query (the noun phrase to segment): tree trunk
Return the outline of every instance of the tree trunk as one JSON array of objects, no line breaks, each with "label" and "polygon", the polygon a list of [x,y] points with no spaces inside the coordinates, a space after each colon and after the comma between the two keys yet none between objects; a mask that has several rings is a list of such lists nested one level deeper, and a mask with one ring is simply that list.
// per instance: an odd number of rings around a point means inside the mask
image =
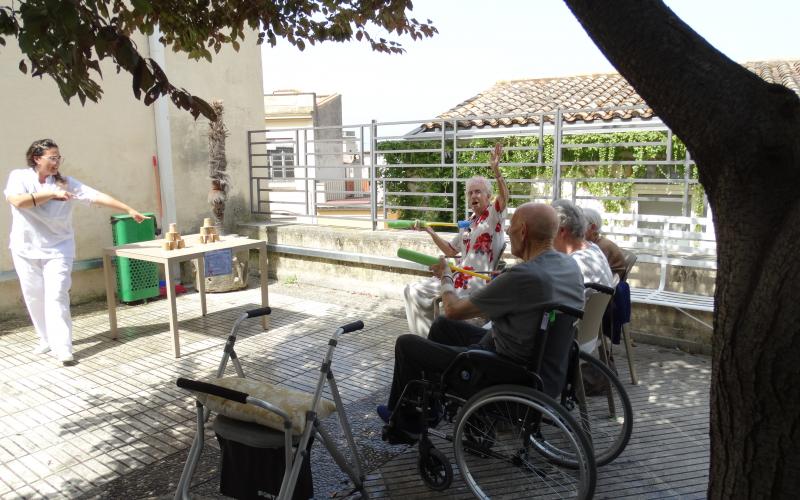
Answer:
[{"label": "tree trunk", "polygon": [[711,460],[709,498],[776,498],[796,495],[800,485],[800,307],[795,295],[800,278],[800,198],[796,193],[800,180],[800,98],[783,86],[767,83],[718,52],[659,1],[629,0],[564,0],[603,53],[689,149],[695,159],[712,208],[717,238],[718,266],[715,301],[711,393]]}]

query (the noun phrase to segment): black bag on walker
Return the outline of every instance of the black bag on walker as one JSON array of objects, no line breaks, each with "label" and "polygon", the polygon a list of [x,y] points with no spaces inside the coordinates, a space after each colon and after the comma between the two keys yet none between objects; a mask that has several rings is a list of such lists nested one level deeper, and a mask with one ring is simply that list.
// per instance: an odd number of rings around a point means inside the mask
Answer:
[{"label": "black bag on walker", "polygon": [[[277,499],[285,469],[284,432],[269,429],[260,425],[236,420],[217,415],[213,425],[222,454],[220,494],[238,499]],[[308,452],[301,467],[292,498],[296,500],[305,500],[313,497],[313,483],[310,462],[310,451],[313,441],[313,435],[306,448]]]}]

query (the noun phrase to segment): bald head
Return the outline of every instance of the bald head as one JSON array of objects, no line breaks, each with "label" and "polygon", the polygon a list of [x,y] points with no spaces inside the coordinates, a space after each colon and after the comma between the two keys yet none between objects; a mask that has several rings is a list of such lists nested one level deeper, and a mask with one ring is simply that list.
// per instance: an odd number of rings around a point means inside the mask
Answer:
[{"label": "bald head", "polygon": [[534,253],[533,251],[551,247],[558,229],[558,215],[552,206],[544,204],[531,202],[524,204],[517,208],[512,217],[509,233],[512,245],[512,254],[526,260]]}]

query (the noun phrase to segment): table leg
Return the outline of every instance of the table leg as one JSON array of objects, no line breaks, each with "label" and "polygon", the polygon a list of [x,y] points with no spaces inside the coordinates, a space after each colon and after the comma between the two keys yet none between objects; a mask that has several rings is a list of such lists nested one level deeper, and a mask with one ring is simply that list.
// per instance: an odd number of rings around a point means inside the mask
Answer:
[{"label": "table leg", "polygon": [[204,255],[200,254],[197,259],[197,274],[196,281],[200,297],[202,316],[206,316],[207,312],[206,300],[205,293],[205,274]]},{"label": "table leg", "polygon": [[[268,296],[268,275],[267,254],[266,243],[259,248],[259,265],[261,289],[261,295],[262,307],[265,307],[269,305]],[[262,318],[262,327],[267,331],[269,324],[269,315],[264,315]]]},{"label": "table leg", "polygon": [[169,264],[165,264],[165,279],[167,299],[169,303],[170,315],[169,323],[170,325],[170,330],[173,336],[173,350],[175,359],[180,357],[180,348],[178,326],[176,306],[175,285],[172,278]]},{"label": "table leg", "polygon": [[112,340],[118,338],[117,326],[115,286],[112,268],[111,257],[104,252],[103,255],[103,266],[105,282],[110,331]]}]

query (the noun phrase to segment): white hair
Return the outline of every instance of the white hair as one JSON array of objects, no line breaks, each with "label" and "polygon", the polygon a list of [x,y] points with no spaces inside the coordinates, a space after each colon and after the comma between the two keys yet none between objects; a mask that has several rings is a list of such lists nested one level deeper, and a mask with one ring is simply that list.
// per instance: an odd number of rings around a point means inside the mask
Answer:
[{"label": "white hair", "polygon": [[602,227],[602,217],[600,213],[596,210],[592,208],[582,208],[583,212],[586,218],[589,225],[595,225],[597,231],[600,231]]},{"label": "white hair", "polygon": [[569,200],[565,199],[554,200],[551,205],[557,212],[559,219],[559,227],[564,227],[574,238],[584,239],[587,226],[587,220],[582,210]]},{"label": "white hair", "polygon": [[481,186],[488,196],[491,196],[493,192],[493,189],[491,181],[484,177],[479,175],[477,175],[470,178],[466,181],[465,188],[466,191],[470,191],[469,190],[470,185],[474,184],[478,184]]}]

